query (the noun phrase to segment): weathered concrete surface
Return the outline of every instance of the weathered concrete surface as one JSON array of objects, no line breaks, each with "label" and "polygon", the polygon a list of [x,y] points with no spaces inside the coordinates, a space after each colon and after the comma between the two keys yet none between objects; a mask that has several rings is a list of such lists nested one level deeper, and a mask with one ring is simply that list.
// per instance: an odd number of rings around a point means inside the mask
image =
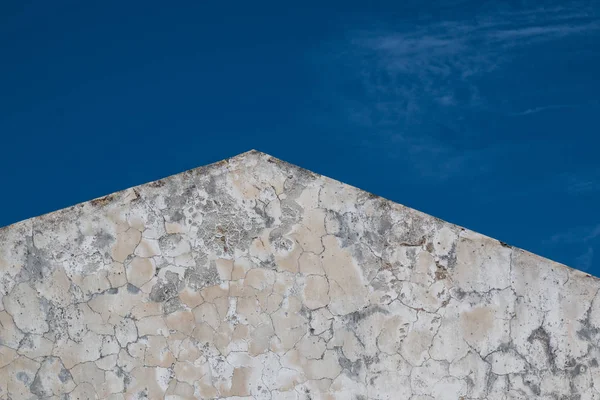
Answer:
[{"label": "weathered concrete surface", "polygon": [[0,229],[0,399],[183,399],[206,398],[247,399],[600,399],[600,282],[590,276],[507,245],[256,152],[249,152],[234,158]]}]

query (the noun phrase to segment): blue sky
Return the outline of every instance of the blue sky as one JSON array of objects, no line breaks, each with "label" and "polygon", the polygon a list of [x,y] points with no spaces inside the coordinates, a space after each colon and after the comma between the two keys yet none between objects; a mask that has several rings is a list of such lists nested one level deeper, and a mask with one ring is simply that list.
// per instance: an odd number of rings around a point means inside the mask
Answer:
[{"label": "blue sky", "polygon": [[167,7],[165,2],[84,2],[66,1],[40,2],[7,0],[0,3],[0,166],[3,182],[0,210],[1,226],[241,153],[253,148],[390,199],[596,275],[600,275],[600,136],[600,1],[473,1],[335,2],[321,3],[177,2]]}]

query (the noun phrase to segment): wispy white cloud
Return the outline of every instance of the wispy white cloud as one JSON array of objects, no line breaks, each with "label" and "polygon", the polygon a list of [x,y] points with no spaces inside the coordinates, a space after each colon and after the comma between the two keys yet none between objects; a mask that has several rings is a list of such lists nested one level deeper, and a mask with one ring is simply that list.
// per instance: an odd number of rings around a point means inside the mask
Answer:
[{"label": "wispy white cloud", "polygon": [[587,170],[568,173],[564,173],[557,179],[557,183],[565,189],[568,194],[575,195],[593,194],[600,191],[600,169],[589,169]]},{"label": "wispy white cloud", "polygon": [[[380,95],[388,95],[394,92],[433,99],[440,105],[467,106],[481,105],[475,78],[496,70],[511,60],[513,50],[565,37],[600,31],[600,20],[578,9],[577,4],[573,4],[572,8],[561,8],[525,10],[486,15],[471,19],[400,26],[393,30],[370,32],[356,32],[351,42],[353,49],[350,54],[361,59],[359,63],[366,91]],[[539,112],[548,109],[574,107],[574,105],[541,105],[525,110],[523,114]],[[404,113],[415,111],[402,106],[403,102],[394,111]],[[457,94],[454,87],[462,82],[462,93]],[[420,98],[421,106],[427,106],[425,99]]]},{"label": "wispy white cloud", "polygon": [[535,104],[521,111],[513,109],[510,103],[498,108],[498,99],[490,99],[483,95],[480,84],[483,78],[500,70],[530,46],[547,43],[553,40],[600,31],[600,20],[581,3],[572,2],[567,6],[489,12],[471,18],[399,24],[392,27],[351,32],[344,43],[336,43],[331,49],[340,49],[331,56],[334,65],[331,80],[352,87],[355,95],[342,91],[335,102],[351,123],[369,130],[363,144],[384,149],[393,149],[407,159],[421,176],[436,179],[448,179],[454,176],[488,171],[497,159],[509,157],[515,150],[515,146],[463,146],[452,141],[456,136],[463,137],[466,133],[461,131],[441,133],[433,132],[438,125],[459,119],[461,115],[478,112],[502,116],[524,116],[552,110],[578,107],[578,104]]}]

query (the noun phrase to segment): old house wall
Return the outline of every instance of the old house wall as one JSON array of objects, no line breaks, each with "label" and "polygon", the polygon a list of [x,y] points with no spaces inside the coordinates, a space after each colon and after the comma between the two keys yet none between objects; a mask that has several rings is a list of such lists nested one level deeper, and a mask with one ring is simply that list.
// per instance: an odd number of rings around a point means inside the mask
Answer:
[{"label": "old house wall", "polygon": [[285,163],[256,151],[0,229],[0,399],[161,399],[416,399],[600,399],[600,317],[599,280],[590,276],[341,183]]}]

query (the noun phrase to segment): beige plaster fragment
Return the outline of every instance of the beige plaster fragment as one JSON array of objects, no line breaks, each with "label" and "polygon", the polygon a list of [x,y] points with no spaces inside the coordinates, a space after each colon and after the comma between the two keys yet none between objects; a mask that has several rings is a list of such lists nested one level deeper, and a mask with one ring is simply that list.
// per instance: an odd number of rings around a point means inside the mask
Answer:
[{"label": "beige plaster fragment", "polygon": [[248,271],[244,281],[244,285],[247,285],[259,291],[264,291],[271,287],[275,282],[275,274],[273,271],[259,268],[255,268]]},{"label": "beige plaster fragment", "polygon": [[215,263],[220,279],[225,280],[232,280],[232,274],[234,266],[233,264],[233,260],[223,259],[217,259]]},{"label": "beige plaster fragment", "polygon": [[123,263],[128,256],[133,253],[135,249],[138,245],[141,239],[141,233],[137,230],[132,228],[118,234],[116,242],[112,249],[112,257],[115,261]]},{"label": "beige plaster fragment", "polygon": [[163,316],[148,316],[150,317],[145,317],[135,322],[137,327],[138,334],[139,336],[156,335],[168,336],[169,332],[169,329]]},{"label": "beige plaster fragment", "polygon": [[143,237],[140,241],[134,252],[135,255],[141,257],[145,257],[145,258],[157,256],[161,254],[160,248],[157,239],[151,239]]},{"label": "beige plaster fragment", "polygon": [[[63,268],[56,268],[49,276],[42,280],[35,283],[35,290],[39,293],[44,293],[44,297],[62,307],[65,307],[70,304],[73,300],[69,291],[71,285],[71,281],[65,272]],[[81,284],[86,278],[89,280],[94,280],[93,275],[83,278]],[[88,288],[81,288],[85,290]]]},{"label": "beige plaster fragment", "polygon": [[125,285],[127,282],[126,272],[123,264],[115,261],[108,265],[106,270],[108,275],[106,277],[110,283],[111,287],[116,288]]},{"label": "beige plaster fragment", "polygon": [[75,389],[69,393],[69,399],[88,399],[86,400],[94,399],[98,399],[98,396],[92,384],[86,383],[82,383],[77,385]]},{"label": "beige plaster fragment", "polygon": [[307,277],[306,278],[303,293],[305,305],[310,309],[315,309],[325,307],[329,302],[329,284],[326,278],[318,275],[312,275]]},{"label": "beige plaster fragment", "polygon": [[322,209],[314,209],[305,213],[303,223],[298,225],[294,236],[303,250],[304,251],[319,254],[323,251],[323,245],[320,238],[326,234],[325,227],[325,211]]},{"label": "beige plaster fragment", "polygon": [[5,346],[1,345],[0,346],[0,369],[4,367],[9,364],[18,357],[18,353],[15,350]]},{"label": "beige plaster fragment", "polygon": [[186,335],[191,335],[195,327],[195,316],[192,311],[184,310],[178,310],[166,316],[165,320],[168,327],[171,331],[178,331]]},{"label": "beige plaster fragment", "polygon": [[[241,258],[234,260],[231,277],[231,280],[237,280],[245,278],[247,272],[251,269],[255,267],[254,263],[250,260],[246,258]],[[258,237],[255,241],[259,240]]]},{"label": "beige plaster fragment", "polygon": [[330,309],[333,314],[341,315],[350,313],[358,310],[364,306],[367,295],[367,291],[360,270],[349,253],[340,248],[337,239],[333,236],[329,235],[322,238],[325,250],[322,256],[323,269],[325,270],[329,283],[329,295],[331,298]]},{"label": "beige plaster fragment", "polygon": [[180,301],[188,307],[192,309],[204,302],[202,295],[198,292],[186,287],[179,293],[179,297]]},{"label": "beige plaster fragment", "polygon": [[321,263],[321,259],[318,254],[307,252],[301,254],[298,262],[299,264],[299,272],[305,275],[324,275],[325,273],[322,267]]},{"label": "beige plaster fragment", "polygon": [[170,373],[167,368],[153,367],[136,367],[131,372],[132,383],[127,387],[126,398],[131,398],[131,396],[139,396],[143,393],[150,399],[156,399],[163,398],[168,386],[170,379]]},{"label": "beige plaster fragment", "polygon": [[105,381],[105,372],[101,369],[97,367],[95,363],[91,362],[86,362],[77,365],[70,369],[70,371],[73,381],[78,385],[82,383],[88,383],[92,385],[94,389],[94,392],[98,393]]},{"label": "beige plaster fragment", "polygon": [[305,369],[305,373],[308,379],[325,379],[323,378],[333,379],[338,376],[341,371],[341,367],[338,362],[338,357],[333,351],[327,350],[324,354],[322,359],[307,360],[307,364]]},{"label": "beige plaster fragment", "polygon": [[196,365],[190,362],[176,362],[174,366],[174,372],[178,378],[179,381],[187,383],[193,386],[195,382],[201,379],[205,374],[210,373],[209,369],[205,366],[201,365]]},{"label": "beige plaster fragment", "polygon": [[75,365],[82,362],[93,361],[100,358],[100,351],[102,344],[102,337],[99,335],[92,332],[88,332],[82,337],[80,342],[75,342],[70,339],[67,339],[56,343],[53,349],[52,355],[60,358],[67,369],[71,369]]},{"label": "beige plaster fragment", "polygon": [[126,266],[127,281],[131,284],[137,287],[142,287],[146,283],[151,280],[155,273],[156,268],[153,260],[149,258],[136,257],[130,262]]},{"label": "beige plaster fragment", "polygon": [[219,314],[215,305],[211,303],[204,303],[193,309],[193,315],[194,313],[196,323],[205,323],[214,329],[218,329],[220,322],[220,318]]},{"label": "beige plaster fragment", "polygon": [[144,361],[146,366],[156,366],[166,368],[170,367],[175,360],[175,358],[168,346],[166,339],[162,336],[148,336],[146,340],[146,348]]}]

